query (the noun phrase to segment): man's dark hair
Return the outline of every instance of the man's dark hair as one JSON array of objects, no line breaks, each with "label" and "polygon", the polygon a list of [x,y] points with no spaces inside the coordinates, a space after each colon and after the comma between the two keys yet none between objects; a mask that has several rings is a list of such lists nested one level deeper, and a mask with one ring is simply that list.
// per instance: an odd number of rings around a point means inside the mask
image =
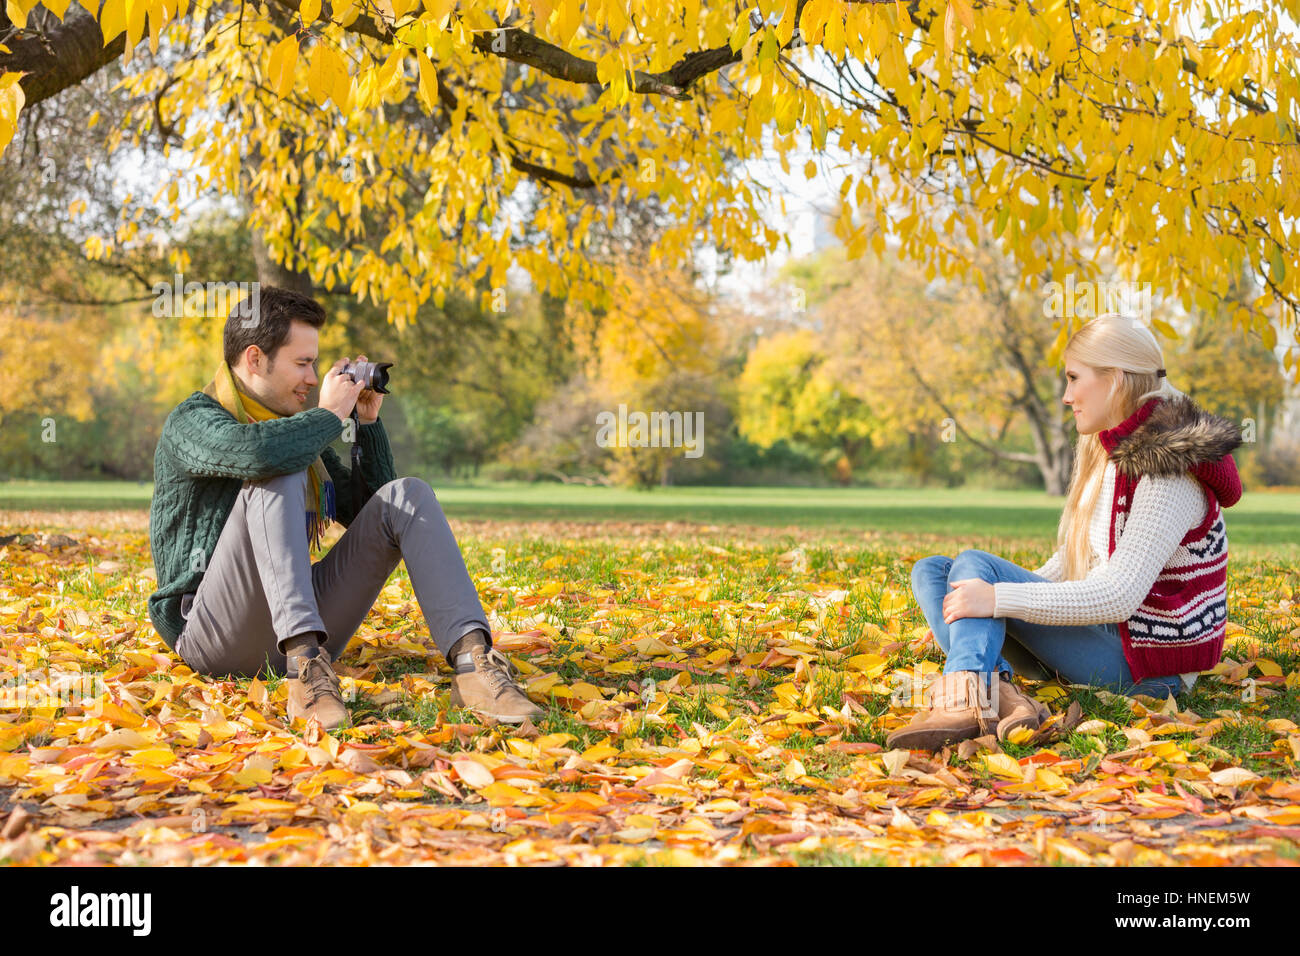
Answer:
[{"label": "man's dark hair", "polygon": [[257,345],[273,362],[275,353],[288,339],[292,320],[301,320],[318,329],[326,322],[326,313],[323,307],[307,295],[274,286],[259,286],[252,301],[247,300],[236,305],[225,323],[223,339],[225,361],[233,368],[241,355],[250,345]]}]

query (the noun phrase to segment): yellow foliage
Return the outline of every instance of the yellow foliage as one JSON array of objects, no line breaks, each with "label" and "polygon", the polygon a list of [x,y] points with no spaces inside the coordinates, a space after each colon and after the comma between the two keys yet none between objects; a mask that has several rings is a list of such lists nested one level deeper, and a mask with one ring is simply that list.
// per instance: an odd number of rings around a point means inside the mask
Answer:
[{"label": "yellow foliage", "polygon": [[[195,164],[178,163],[175,177],[235,195],[247,184],[254,227],[268,233],[272,255],[308,262],[314,280],[384,302],[396,323],[455,288],[468,293],[504,287],[507,267],[524,267],[538,286],[593,311],[622,312],[623,265],[588,244],[595,216],[653,195],[673,225],[648,242],[642,266],[680,270],[701,240],[753,261],[773,253],[784,237],[767,222],[763,195],[735,164],[764,151],[786,164],[796,150],[833,148],[860,181],[844,193],[835,229],[854,259],[891,237],[933,277],[982,279],[980,270],[952,246],[951,231],[977,225],[997,236],[1027,282],[1073,270],[1080,237],[1096,241],[1086,255],[1111,256],[1117,268],[1193,309],[1209,311],[1245,267],[1266,285],[1259,300],[1243,304],[1237,322],[1266,338],[1276,316],[1293,328],[1300,297],[1300,249],[1287,225],[1299,214],[1297,124],[1285,106],[1300,98],[1300,49],[1275,10],[1229,3],[1209,25],[1197,0],[1171,0],[1161,5],[976,5],[966,0],[926,0],[918,5],[783,0],[756,27],[747,8],[689,0],[637,0],[616,4],[537,0],[512,10],[513,24],[550,48],[542,59],[576,58],[592,69],[595,95],[566,68],[512,63],[490,9],[446,0],[388,0],[370,13],[348,2],[322,18],[319,0],[301,0],[302,33],[286,33],[253,5],[224,8],[203,35],[185,0],[106,0],[97,13],[106,42],[125,32],[128,56],[148,29],[152,47],[161,35],[187,54],[170,74],[159,66],[128,72],[124,85],[141,103],[120,139],[135,142],[158,115],[172,117]],[[881,90],[868,109],[841,84],[816,84],[806,66],[814,53]],[[738,60],[679,89],[665,85],[664,72],[713,47]],[[0,74],[0,150],[11,139],[23,98],[14,73]],[[413,93],[434,123],[394,122],[391,108]],[[290,161],[289,131],[310,155],[310,174]],[[6,0],[11,20],[21,26],[34,2]],[[547,183],[520,203],[529,180]],[[90,245],[88,256],[112,255],[105,245]]]}]

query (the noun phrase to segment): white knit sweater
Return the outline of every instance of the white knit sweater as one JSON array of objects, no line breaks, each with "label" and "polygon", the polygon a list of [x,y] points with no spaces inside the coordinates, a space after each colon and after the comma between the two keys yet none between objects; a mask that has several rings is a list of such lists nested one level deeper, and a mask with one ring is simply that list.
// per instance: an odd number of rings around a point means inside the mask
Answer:
[{"label": "white knit sweater", "polygon": [[[1171,477],[1142,476],[1135,490],[1132,505],[1113,553],[1107,557],[1110,518],[1116,465],[1108,460],[1102,476],[1102,488],[1088,526],[1093,564],[1084,580],[1061,581],[1062,559],[1060,548],[1035,574],[1047,578],[1048,582],[994,583],[995,617],[1008,617],[1049,625],[1084,625],[1123,622],[1133,615],[1154,584],[1155,579],[1181,546],[1182,538],[1206,518],[1206,499],[1200,483],[1188,474]],[[1195,680],[1195,672],[1182,675],[1188,688]]]}]

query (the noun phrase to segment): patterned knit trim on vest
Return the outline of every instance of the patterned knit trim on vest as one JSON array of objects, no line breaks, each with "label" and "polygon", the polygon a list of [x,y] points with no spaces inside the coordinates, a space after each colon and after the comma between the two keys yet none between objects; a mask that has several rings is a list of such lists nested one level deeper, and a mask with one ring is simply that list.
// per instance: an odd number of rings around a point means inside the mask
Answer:
[{"label": "patterned knit trim on vest", "polygon": [[1185,535],[1133,615],[1119,625],[1124,652],[1134,679],[1212,669],[1220,660],[1225,636],[1227,615],[1226,597],[1227,535],[1220,502],[1233,503],[1240,498],[1240,484],[1229,449],[1241,442],[1236,424],[1207,414],[1185,398],[1168,400],[1151,399],[1118,427],[1099,433],[1099,438],[1116,465],[1115,488],[1110,517],[1109,550],[1112,555],[1123,531],[1136,488],[1144,474],[1162,475],[1189,473],[1199,481],[1206,496],[1207,512],[1205,519]]}]

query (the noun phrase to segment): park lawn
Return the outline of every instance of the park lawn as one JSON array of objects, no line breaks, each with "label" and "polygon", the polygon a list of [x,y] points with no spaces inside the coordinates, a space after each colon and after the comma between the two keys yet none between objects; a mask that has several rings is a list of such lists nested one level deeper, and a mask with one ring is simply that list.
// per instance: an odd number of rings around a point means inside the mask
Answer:
[{"label": "park lawn", "polygon": [[[329,735],[284,724],[285,683],[277,679],[214,679],[194,675],[151,631],[144,602],[154,586],[143,514],[109,522],[110,512],[78,512],[66,542],[37,537],[0,549],[0,645],[11,673],[94,676],[94,700],[34,699],[0,714],[0,813],[18,805],[30,819],[0,849],[0,860],[43,863],[240,862],[311,864],[387,862],[640,864],[665,863],[1200,865],[1295,862],[1300,811],[1300,628],[1295,562],[1235,554],[1230,570],[1229,641],[1222,664],[1175,704],[1050,683],[1028,685],[1052,708],[1053,720],[1031,739],[951,748],[936,755],[886,751],[885,735],[908,719],[910,682],[940,670],[942,658],[908,592],[909,569],[918,557],[980,545],[986,535],[781,530],[643,521],[531,521],[457,517],[450,490],[445,500],[495,633],[545,714],[535,727],[486,726],[449,705],[449,672],[433,645],[401,566],[338,664],[354,725]],[[1007,539],[1007,556],[1033,567],[1048,555],[1047,538]],[[19,527],[9,512],[8,532],[50,530],[58,514]],[[778,492],[753,491],[749,509],[761,509]],[[844,492],[867,509],[871,493]]]},{"label": "park lawn", "polygon": [[[929,488],[917,489],[837,488],[664,487],[647,491],[541,483],[498,482],[470,484],[443,484],[435,478],[430,482],[450,518],[469,521],[668,522],[806,531],[825,539],[846,540],[865,533],[910,536],[962,537],[978,548],[1053,541],[1064,499],[1036,491]],[[1300,491],[1263,491],[1249,493],[1225,513],[1232,552],[1243,557],[1280,557],[1300,561]],[[148,509],[153,484],[121,481],[93,482],[0,481],[0,510]]]}]

